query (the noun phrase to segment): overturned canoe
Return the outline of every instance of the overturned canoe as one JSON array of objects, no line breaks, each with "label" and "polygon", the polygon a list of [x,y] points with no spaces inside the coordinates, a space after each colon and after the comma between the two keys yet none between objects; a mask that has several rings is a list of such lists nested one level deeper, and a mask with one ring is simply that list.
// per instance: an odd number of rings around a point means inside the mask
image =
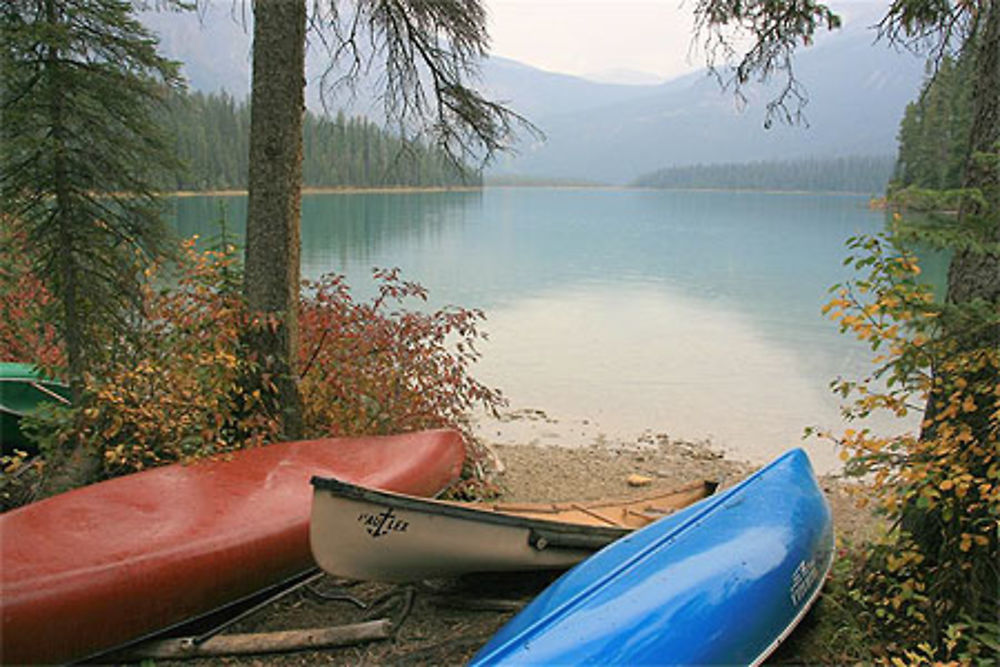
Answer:
[{"label": "overturned canoe", "polygon": [[480,504],[444,502],[376,490],[330,478],[313,477],[314,495],[310,526],[310,541],[314,557],[321,568],[337,576],[376,581],[403,582],[440,577],[451,577],[467,573],[566,568],[586,558],[595,551],[631,532],[711,494],[716,484],[700,481],[677,489],[626,500],[547,504]]},{"label": "overturned canoe", "polygon": [[830,511],[803,450],[796,449],[729,489],[617,541],[558,579],[507,625],[473,658],[473,665],[514,664],[735,664],[760,664],[793,629],[817,597],[833,560],[833,529]]},{"label": "overturned canoe", "polygon": [[64,384],[43,378],[31,364],[8,362],[1,362],[0,367],[0,454],[10,454],[16,449],[32,454],[37,453],[37,446],[26,438],[20,429],[21,419],[34,411],[43,403],[68,403],[70,395],[69,388]]},{"label": "overturned canoe", "polygon": [[82,659],[132,641],[237,600],[313,567],[307,538],[312,474],[334,475],[370,486],[421,495],[435,495],[458,476],[465,455],[461,435],[451,431],[433,431],[396,436],[328,439],[277,444],[238,452],[228,459],[169,466],[103,482],[40,501],[0,516],[0,632],[3,663],[61,663]]}]

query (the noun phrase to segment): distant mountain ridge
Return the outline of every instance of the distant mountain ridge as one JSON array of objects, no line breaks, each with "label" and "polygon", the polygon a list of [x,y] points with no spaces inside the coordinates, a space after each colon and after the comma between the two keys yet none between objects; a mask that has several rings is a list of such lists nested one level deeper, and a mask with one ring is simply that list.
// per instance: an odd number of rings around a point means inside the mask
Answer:
[{"label": "distant mountain ridge", "polygon": [[[810,99],[805,111],[810,126],[780,126],[763,130],[764,105],[774,91],[755,86],[747,89],[748,108],[739,110],[731,93],[721,91],[717,81],[703,70],[656,85],[608,84],[546,71],[503,58],[491,58],[482,63],[482,89],[491,97],[505,102],[537,124],[545,133],[546,141],[523,141],[515,154],[501,156],[488,172],[495,176],[575,180],[623,184],[649,172],[673,166],[832,157],[895,154],[898,125],[907,103],[917,95],[924,73],[922,59],[873,43],[874,34],[866,28],[874,23],[879,5],[852,5],[843,30],[822,36],[813,47],[802,50],[796,62],[797,77],[807,85]],[[249,91],[250,28],[211,4],[201,24],[196,17],[164,12],[144,14],[144,21],[161,35],[163,52],[185,63],[183,69],[193,88],[207,92],[223,89],[240,99]],[[307,68],[307,104],[314,112],[323,110],[317,82],[323,70],[321,51],[312,45]],[[380,110],[367,86],[360,86],[354,100],[334,100],[331,106],[378,119]]]},{"label": "distant mountain ridge", "polygon": [[[806,85],[810,99],[804,110],[809,126],[774,125],[770,130],[763,129],[766,103],[774,93],[774,87],[752,86],[745,91],[749,104],[740,111],[732,94],[721,90],[716,79],[703,70],[656,86],[616,86],[607,91],[594,88],[591,94],[571,88],[588,100],[578,108],[554,104],[540,105],[537,97],[507,95],[516,107],[522,99],[536,105],[538,113],[531,117],[547,135],[546,143],[520,147],[520,155],[502,157],[492,170],[496,173],[524,176],[550,176],[627,184],[642,174],[669,167],[702,164],[896,154],[898,128],[906,105],[917,96],[924,73],[923,59],[873,43],[874,35],[867,27],[871,22],[862,18],[801,52],[796,62],[796,76]],[[486,80],[489,84],[506,63],[487,64]],[[554,96],[551,74],[545,78],[546,97]]]},{"label": "distant mountain ridge", "polygon": [[646,72],[635,70],[620,68],[614,68],[612,69],[589,73],[581,76],[586,80],[598,83],[607,83],[623,85],[658,85],[665,82],[667,78]]}]

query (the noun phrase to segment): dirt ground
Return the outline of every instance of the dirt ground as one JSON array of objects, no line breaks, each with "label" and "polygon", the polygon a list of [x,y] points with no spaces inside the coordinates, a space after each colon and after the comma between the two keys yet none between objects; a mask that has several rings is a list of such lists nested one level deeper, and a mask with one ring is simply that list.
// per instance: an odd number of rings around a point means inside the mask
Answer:
[{"label": "dirt ground", "polygon": [[[222,664],[239,665],[440,665],[465,664],[491,636],[558,573],[543,573],[535,575],[516,574],[472,577],[459,580],[426,582],[410,587],[360,582],[336,581],[328,577],[278,600],[232,627],[226,633],[249,633],[333,626],[358,622],[368,618],[390,618],[396,622],[393,638],[347,647],[248,657],[165,661],[157,660],[155,664],[201,666]],[[718,480],[722,486],[732,485],[754,469],[748,464],[726,459],[706,445],[671,441],[665,436],[649,436],[638,442],[616,447],[605,444],[583,448],[500,445],[492,447],[500,466],[495,479],[502,489],[504,501],[528,501],[590,499],[635,495],[700,479]],[[825,476],[820,483],[830,499],[838,535],[860,538],[872,531],[875,525],[869,513],[858,509],[843,480]],[[363,611],[346,600],[331,601],[320,598],[334,592],[348,594],[370,607]],[[649,486],[630,487],[628,478],[634,474],[649,478]]]}]

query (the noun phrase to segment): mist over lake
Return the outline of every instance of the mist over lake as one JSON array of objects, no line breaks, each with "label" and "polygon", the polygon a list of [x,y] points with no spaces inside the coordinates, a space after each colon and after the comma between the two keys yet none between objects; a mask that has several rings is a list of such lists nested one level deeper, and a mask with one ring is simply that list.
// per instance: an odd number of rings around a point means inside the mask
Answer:
[{"label": "mist over lake", "polygon": [[[838,401],[827,388],[837,376],[856,377],[869,368],[870,350],[842,335],[820,314],[829,287],[849,274],[842,265],[848,236],[882,230],[885,214],[869,210],[865,196],[597,189],[495,188],[482,191],[316,194],[303,197],[302,277],[315,278],[328,271],[346,274],[357,298],[372,296],[371,268],[397,267],[430,290],[431,306],[451,304],[485,309],[490,337],[474,375],[506,392],[513,410],[543,410],[548,419],[480,422],[479,429],[494,441],[582,445],[605,440],[634,438],[647,431],[693,440],[709,439],[724,450],[758,462],[799,443],[804,426],[832,427],[839,422]],[[246,198],[198,196],[175,199],[175,228],[183,235],[213,236],[221,209],[238,235],[245,215]],[[826,442],[810,441],[806,446],[820,470],[837,467],[836,453]],[[932,263],[924,269],[932,278],[944,269]],[[901,424],[881,424],[898,431]]]}]

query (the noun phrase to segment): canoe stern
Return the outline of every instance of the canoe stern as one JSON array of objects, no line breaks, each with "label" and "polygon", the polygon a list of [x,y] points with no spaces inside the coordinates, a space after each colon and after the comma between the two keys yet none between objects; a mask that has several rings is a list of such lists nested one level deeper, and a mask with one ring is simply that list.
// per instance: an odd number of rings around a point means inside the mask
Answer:
[{"label": "canoe stern", "polygon": [[546,663],[715,664],[758,664],[788,635],[818,595],[833,559],[833,529],[830,511],[804,452],[795,449],[737,485],[612,544],[556,581],[506,626],[475,657],[472,664]]}]

